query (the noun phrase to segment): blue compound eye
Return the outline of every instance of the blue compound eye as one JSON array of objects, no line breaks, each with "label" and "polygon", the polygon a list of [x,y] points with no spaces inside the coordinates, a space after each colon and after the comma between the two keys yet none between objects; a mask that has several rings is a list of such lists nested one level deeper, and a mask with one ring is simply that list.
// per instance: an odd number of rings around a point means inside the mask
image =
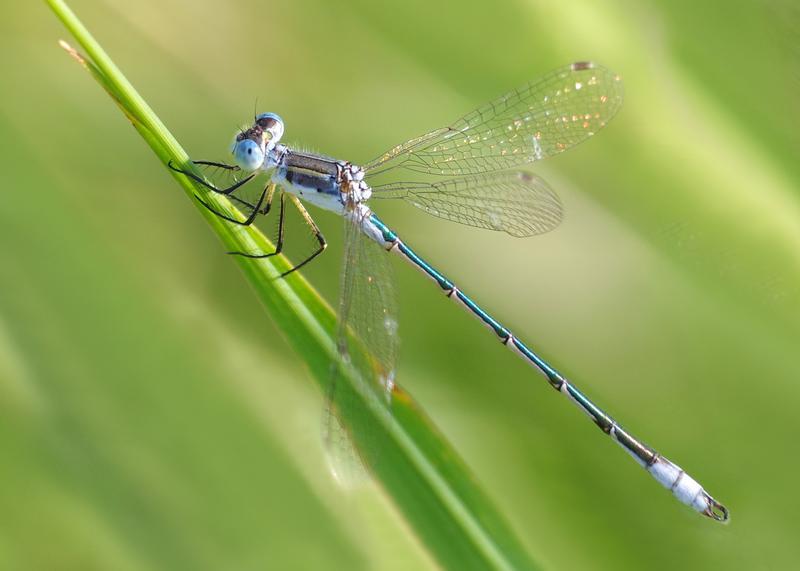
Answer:
[{"label": "blue compound eye", "polygon": [[249,139],[243,139],[234,143],[233,154],[235,162],[242,170],[250,172],[260,168],[264,161],[264,153],[259,145],[255,142]]}]

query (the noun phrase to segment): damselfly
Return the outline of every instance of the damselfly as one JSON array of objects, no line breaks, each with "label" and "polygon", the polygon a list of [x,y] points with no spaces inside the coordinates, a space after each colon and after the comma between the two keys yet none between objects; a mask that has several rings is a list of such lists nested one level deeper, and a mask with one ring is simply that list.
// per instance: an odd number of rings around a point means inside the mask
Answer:
[{"label": "damselfly", "polygon": [[[244,176],[223,189],[187,171],[180,171],[214,192],[226,195],[251,211],[244,222],[212,210],[234,224],[248,225],[270,211],[276,189],[280,189],[278,238],[274,252],[240,254],[254,259],[277,255],[283,248],[284,213],[287,199],[312,229],[318,243],[314,253],[285,273],[299,269],[325,250],[326,241],[300,201],[305,201],[345,217],[345,246],[339,313],[339,351],[349,360],[348,333],[356,335],[373,357],[370,366],[360,366],[361,374],[389,386],[393,383],[398,340],[391,280],[386,279],[387,261],[380,249],[398,254],[433,280],[450,299],[457,301],[493,331],[502,343],[542,372],[552,387],[564,394],[680,501],[714,520],[727,521],[729,512],[679,467],[631,435],[530,348],[406,244],[366,204],[368,199],[389,198],[402,199],[434,216],[519,237],[545,233],[559,224],[562,214],[561,202],[545,181],[533,174],[511,169],[566,151],[595,134],[616,114],[623,100],[620,77],[601,66],[583,61],[556,70],[473,111],[447,127],[437,129],[395,147],[364,166],[290,148],[281,143],[285,123],[274,113],[258,114],[252,126],[237,133],[232,149],[235,165],[196,160],[200,164]],[[374,177],[392,170],[447,177],[430,183],[425,181],[372,184]],[[271,178],[255,201],[244,200],[235,192],[263,171]]]}]

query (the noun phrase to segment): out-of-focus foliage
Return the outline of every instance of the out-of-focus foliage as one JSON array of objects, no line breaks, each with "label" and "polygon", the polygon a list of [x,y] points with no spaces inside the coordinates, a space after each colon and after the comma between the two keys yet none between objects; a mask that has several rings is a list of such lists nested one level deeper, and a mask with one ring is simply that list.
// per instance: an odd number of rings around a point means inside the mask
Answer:
[{"label": "out-of-focus foliage", "polygon": [[[400,379],[463,454],[531,552],[552,568],[786,568],[792,566],[800,500],[794,490],[799,389],[800,221],[798,10],[789,2],[428,2],[124,2],[112,0],[72,5],[195,157],[223,158],[235,126],[250,119],[254,103],[285,118],[288,140],[356,163],[463,113],[495,95],[571,60],[596,59],[624,76],[627,103],[608,129],[588,143],[535,169],[559,191],[568,214],[557,232],[525,241],[467,229],[381,202],[383,218],[638,435],[687,469],[732,510],[731,526],[717,526],[675,503],[535,375],[411,269],[397,266],[403,345]],[[0,23],[2,205],[0,222],[0,568],[18,569],[420,568],[433,565],[381,492],[373,486],[344,495],[328,478],[319,444],[320,395],[217,242],[109,100],[55,45],[65,32],[42,3],[18,3]],[[337,294],[340,220],[315,212],[332,248],[305,273],[332,300]]]}]

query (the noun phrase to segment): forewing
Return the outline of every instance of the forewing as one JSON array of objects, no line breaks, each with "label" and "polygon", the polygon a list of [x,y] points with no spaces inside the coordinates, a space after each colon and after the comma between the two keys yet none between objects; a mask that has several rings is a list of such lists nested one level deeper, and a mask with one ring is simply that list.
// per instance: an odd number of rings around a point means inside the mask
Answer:
[{"label": "forewing", "polygon": [[376,174],[400,167],[415,172],[448,176],[474,174],[510,168],[554,155],[569,149],[590,137],[607,124],[620,108],[623,97],[622,84],[619,76],[604,67],[588,62],[580,62],[556,70],[543,77],[510,92],[466,115],[448,127],[441,128],[397,146],[366,165],[367,173]]},{"label": "forewing", "polygon": [[[387,253],[375,242],[366,237],[360,229],[360,220],[349,220],[345,220],[345,250],[341,281],[338,335],[338,349],[341,359],[356,375],[356,381],[361,383],[360,392],[368,398],[383,400],[393,386],[398,346],[396,309],[393,285]],[[335,477],[348,484],[353,478],[353,441],[351,416],[359,413],[352,391],[341,378],[342,368],[334,364],[326,405],[325,439]],[[369,435],[361,434],[356,440],[361,445],[369,445]],[[370,457],[374,458],[377,451],[370,449]]]},{"label": "forewing", "polygon": [[378,243],[368,238],[361,230],[360,221],[345,219],[345,255],[342,269],[338,339],[341,351],[349,355],[355,365],[357,353],[351,345],[351,336],[355,336],[356,343],[367,352],[369,367],[359,371],[366,377],[385,379],[394,373],[397,355],[397,339],[396,304],[390,266],[387,253]]},{"label": "forewing", "polygon": [[405,183],[401,182],[373,187],[373,198],[400,198],[432,215],[470,226],[505,232],[516,237],[524,237],[545,233],[558,226],[562,218],[562,205],[557,195],[543,179],[530,173],[521,171],[504,171],[428,183],[422,182]]}]

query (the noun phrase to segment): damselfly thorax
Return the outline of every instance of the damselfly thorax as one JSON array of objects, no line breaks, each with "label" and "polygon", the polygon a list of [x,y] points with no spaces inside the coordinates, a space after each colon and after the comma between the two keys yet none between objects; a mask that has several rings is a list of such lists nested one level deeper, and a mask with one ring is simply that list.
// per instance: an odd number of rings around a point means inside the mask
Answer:
[{"label": "damselfly thorax", "polygon": [[371,190],[365,180],[365,173],[363,169],[346,161],[325,157],[321,155],[292,149],[278,142],[283,133],[283,123],[276,114],[266,113],[257,117],[253,126],[237,135],[234,145],[240,156],[245,155],[248,163],[253,156],[253,165],[260,156],[264,157],[257,168],[271,172],[272,182],[306,202],[341,215],[370,198]]}]

